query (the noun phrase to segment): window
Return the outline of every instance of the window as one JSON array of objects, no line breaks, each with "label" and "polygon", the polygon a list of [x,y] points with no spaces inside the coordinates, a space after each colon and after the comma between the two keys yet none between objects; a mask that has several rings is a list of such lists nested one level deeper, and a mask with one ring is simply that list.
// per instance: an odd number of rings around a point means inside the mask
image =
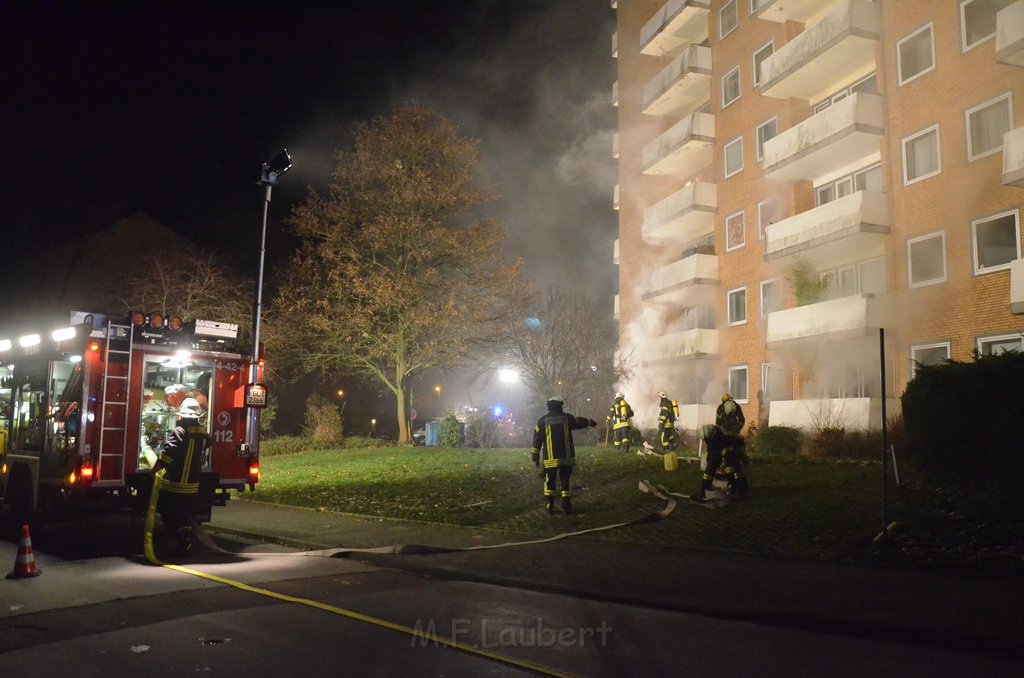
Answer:
[{"label": "window", "polygon": [[907,241],[908,274],[910,288],[920,287],[942,283],[946,281],[945,240],[943,231],[912,239]]},{"label": "window", "polygon": [[745,215],[742,210],[726,217],[725,225],[726,252],[741,247],[745,244]]},{"label": "window", "polygon": [[773,138],[777,135],[777,119],[773,118],[757,127],[755,132],[756,142],[756,158],[759,162],[763,157],[764,143]]},{"label": "window", "polygon": [[835,103],[844,99],[852,94],[859,93],[877,95],[878,93],[876,72],[871,74],[840,90],[813,106],[813,112],[816,114],[828,108]]},{"label": "window", "polygon": [[720,40],[736,29],[738,22],[738,13],[735,0],[731,0],[719,10],[719,26]]},{"label": "window", "polygon": [[820,277],[821,283],[827,298],[831,299],[854,295],[858,293],[857,274],[856,266],[850,265],[821,272]]},{"label": "window", "polygon": [[785,369],[775,363],[763,363],[761,373],[762,391],[765,403],[775,400],[787,400],[791,399],[792,387],[792,371]]},{"label": "window", "polygon": [[882,258],[858,263],[858,267],[859,289],[862,294],[869,294],[880,295],[885,294],[887,289],[886,282],[886,271],[885,260]]},{"label": "window", "polygon": [[819,206],[858,191],[869,191],[880,192],[882,188],[881,164],[876,164],[816,187],[816,204]]},{"label": "window", "polygon": [[950,358],[950,342],[936,343],[911,346],[911,352],[912,368],[915,375],[920,367],[937,365]]},{"label": "window", "polygon": [[941,173],[941,167],[939,149],[939,127],[936,125],[903,140],[903,180],[905,185],[910,184]]},{"label": "window", "polygon": [[758,202],[758,235],[759,239],[764,239],[765,235],[765,228],[769,225],[774,223],[780,219],[780,213],[778,199],[773,198]]},{"label": "window", "polygon": [[752,81],[754,86],[759,85],[761,81],[760,66],[767,58],[773,54],[774,48],[774,44],[772,40],[753,53]]},{"label": "window", "polygon": [[1004,133],[1011,129],[1012,113],[1012,102],[1010,92],[993,100],[967,111],[966,116],[967,142],[968,159],[972,160],[996,153],[1002,150]]},{"label": "window", "polygon": [[986,40],[994,36],[996,31],[996,13],[1001,9],[1011,4],[1012,0],[961,0],[960,6],[962,48],[965,52],[977,46]]},{"label": "window", "polygon": [[766,318],[769,313],[783,309],[783,285],[781,279],[777,278],[760,282],[760,312],[761,318]]},{"label": "window", "polygon": [[727,296],[727,311],[728,323],[731,325],[740,325],[746,323],[746,288],[742,287],[728,291]]},{"label": "window", "polygon": [[897,43],[897,59],[898,79],[900,86],[917,78],[934,69],[934,50],[932,30],[932,26],[930,23]]},{"label": "window", "polygon": [[724,151],[725,178],[731,177],[743,170],[743,140],[741,136],[725,144]]},{"label": "window", "polygon": [[997,355],[1011,351],[1024,351],[1024,335],[1019,333],[1010,335],[982,338],[978,339],[977,349],[980,354],[984,356]]},{"label": "window", "polygon": [[734,366],[728,368],[728,391],[738,403],[747,403],[749,398],[748,389],[748,370],[747,366]]},{"label": "window", "polygon": [[740,73],[739,66],[736,66],[722,78],[721,92],[722,100],[722,108],[725,108],[740,97]]},{"label": "window", "polygon": [[1019,257],[1019,226],[1018,211],[1015,210],[972,221],[972,235],[974,247],[974,273],[979,274],[1008,269],[1012,261]]},{"label": "window", "polygon": [[863,191],[882,192],[882,172],[881,165],[879,164],[853,174],[854,191]]}]

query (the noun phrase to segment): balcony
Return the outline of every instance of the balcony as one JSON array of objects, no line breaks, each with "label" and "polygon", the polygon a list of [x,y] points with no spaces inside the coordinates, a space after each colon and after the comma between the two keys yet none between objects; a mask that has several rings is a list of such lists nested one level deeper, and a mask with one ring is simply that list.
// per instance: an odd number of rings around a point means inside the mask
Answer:
[{"label": "balcony", "polygon": [[807,340],[832,340],[866,336],[877,332],[883,321],[883,300],[869,295],[854,295],[769,313],[766,334],[766,348],[773,349]]},{"label": "balcony", "polygon": [[1024,259],[1018,258],[1011,263],[1010,302],[1010,310],[1012,314],[1020,315],[1024,313]]},{"label": "balcony", "polygon": [[680,413],[676,420],[676,425],[678,429],[688,431],[696,431],[703,425],[715,422],[716,405],[684,403],[679,402]]},{"label": "balcony", "polygon": [[762,168],[768,178],[784,181],[813,180],[879,153],[884,133],[884,113],[882,96],[855,93],[769,140],[764,145]]},{"label": "balcony", "polygon": [[618,107],[619,103],[618,82],[617,80],[613,83],[612,87],[611,102],[613,107]]},{"label": "balcony", "polygon": [[1005,132],[1003,144],[1003,185],[1024,187],[1024,126]]},{"label": "balcony", "polygon": [[689,44],[702,43],[708,36],[708,13],[710,6],[709,0],[668,0],[642,28],[640,32],[641,53],[651,56],[661,56],[676,55]]},{"label": "balcony", "polygon": [[613,318],[618,321],[620,317],[620,295],[615,293],[613,300]]},{"label": "balcony", "polygon": [[997,62],[1009,65],[1024,67],[1024,0],[1020,0],[1004,8],[997,13],[996,26],[995,58]]},{"label": "balcony", "polygon": [[852,252],[861,260],[883,254],[890,230],[888,195],[884,193],[859,191],[767,226],[765,230],[765,261],[784,261],[804,255],[811,259],[819,269],[828,268],[849,260]]},{"label": "balcony", "polygon": [[618,211],[620,208],[620,195],[619,184],[615,184],[613,191],[613,201],[612,205],[614,210]]},{"label": "balcony", "polygon": [[713,149],[715,130],[715,120],[712,114],[700,112],[694,112],[682,119],[645,146],[642,151],[642,165],[644,173],[650,175],[673,175],[681,177],[688,177],[710,165],[713,159]]},{"label": "balcony", "polygon": [[655,240],[670,240],[682,243],[691,241],[713,232],[714,226],[714,217],[717,210],[717,189],[715,184],[696,181],[690,183],[661,201],[645,209],[642,231],[643,237]]},{"label": "balcony", "polygon": [[[839,424],[847,430],[865,430],[880,429],[882,421],[882,398],[857,397],[853,398],[839,398],[796,400],[773,400],[769,404],[768,426],[786,426],[809,431],[818,430],[824,421]],[[890,417],[901,413],[901,401],[897,398],[886,398],[886,416]]]},{"label": "balcony", "polygon": [[780,23],[791,21],[807,24],[812,23],[823,14],[829,10],[832,2],[820,0],[758,0],[754,14],[754,18]]},{"label": "balcony", "polygon": [[698,328],[666,334],[651,340],[648,344],[646,354],[640,357],[642,366],[649,366],[669,361],[681,359],[695,359],[705,355],[713,355],[718,353],[718,331],[714,329],[704,329]]},{"label": "balcony", "polygon": [[710,98],[711,72],[712,61],[710,47],[692,45],[673,60],[643,87],[642,96],[643,112],[652,115],[680,115],[696,108]]},{"label": "balcony", "polygon": [[612,58],[618,58],[618,35],[617,31],[612,33],[611,40],[611,54]]},{"label": "balcony", "polygon": [[719,280],[718,267],[718,257],[712,254],[694,254],[652,271],[648,281],[647,290],[642,296],[643,301],[666,305],[676,309],[695,306],[706,301],[710,289],[717,285]]},{"label": "balcony", "polygon": [[620,144],[619,140],[620,138],[618,132],[614,132],[612,138],[612,156],[615,160],[619,158]]},{"label": "balcony", "polygon": [[620,262],[619,256],[620,248],[620,241],[617,237],[613,244],[613,264],[617,266]]},{"label": "balcony", "polygon": [[765,60],[761,66],[761,83],[757,89],[762,95],[780,99],[795,98],[817,101],[836,90],[838,85],[875,70],[875,54],[879,36],[879,4],[863,0],[846,0],[819,22],[809,27]]}]

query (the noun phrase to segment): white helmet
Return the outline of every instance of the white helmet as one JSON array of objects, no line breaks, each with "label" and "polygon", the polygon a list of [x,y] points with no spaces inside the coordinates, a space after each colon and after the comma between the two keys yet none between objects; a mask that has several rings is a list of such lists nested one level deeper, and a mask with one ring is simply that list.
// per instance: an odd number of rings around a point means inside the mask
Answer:
[{"label": "white helmet", "polygon": [[663,391],[659,391],[658,393],[658,397],[661,398],[667,398],[667,392]]},{"label": "white helmet", "polygon": [[181,404],[178,410],[178,416],[190,418],[199,418],[203,413],[200,403],[194,398],[186,398]]},{"label": "white helmet", "polygon": [[624,398],[624,396],[623,392],[620,391],[615,393],[615,399]]}]

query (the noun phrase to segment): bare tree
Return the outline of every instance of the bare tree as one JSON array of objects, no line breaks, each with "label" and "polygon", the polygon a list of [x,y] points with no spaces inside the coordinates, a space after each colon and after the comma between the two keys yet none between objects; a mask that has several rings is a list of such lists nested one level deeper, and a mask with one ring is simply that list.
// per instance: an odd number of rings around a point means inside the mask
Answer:
[{"label": "bare tree", "polygon": [[501,259],[502,230],[477,214],[475,209],[491,197],[475,183],[479,156],[476,144],[459,136],[452,122],[423,107],[411,103],[388,115],[357,126],[354,147],[340,151],[327,196],[313,193],[294,212],[290,223],[303,241],[286,272],[273,305],[277,316],[268,326],[268,340],[288,356],[299,374],[317,371],[353,373],[371,378],[395,395],[400,443],[411,443],[410,402],[413,379],[428,369],[460,366],[476,351],[496,340],[519,298],[519,264],[508,266]]},{"label": "bare tree", "polygon": [[561,395],[569,407],[580,409],[610,399],[613,385],[626,375],[626,363],[615,358],[617,331],[605,308],[588,298],[559,288],[546,290],[534,298],[532,314],[513,323],[509,332],[509,352],[535,398],[542,400],[553,395]]}]

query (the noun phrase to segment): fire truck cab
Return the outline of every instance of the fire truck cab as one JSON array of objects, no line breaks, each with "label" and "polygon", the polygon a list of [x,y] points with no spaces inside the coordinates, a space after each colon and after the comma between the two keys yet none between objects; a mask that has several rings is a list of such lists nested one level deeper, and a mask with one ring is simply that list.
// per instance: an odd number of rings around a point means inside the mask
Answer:
[{"label": "fire truck cab", "polygon": [[258,407],[266,403],[251,394],[262,394],[262,365],[253,372],[248,354],[237,351],[238,325],[199,319],[186,326],[180,318],[134,312],[127,318],[75,311],[69,326],[51,333],[6,337],[0,331],[0,496],[19,521],[40,513],[143,507],[151,485],[151,469],[169,432],[176,426],[178,405],[188,396],[198,400],[205,412],[201,420],[208,432],[197,511],[199,520],[208,520],[213,503],[224,504],[230,490],[254,490],[259,478],[258,441],[247,439],[247,430],[258,432]]}]

